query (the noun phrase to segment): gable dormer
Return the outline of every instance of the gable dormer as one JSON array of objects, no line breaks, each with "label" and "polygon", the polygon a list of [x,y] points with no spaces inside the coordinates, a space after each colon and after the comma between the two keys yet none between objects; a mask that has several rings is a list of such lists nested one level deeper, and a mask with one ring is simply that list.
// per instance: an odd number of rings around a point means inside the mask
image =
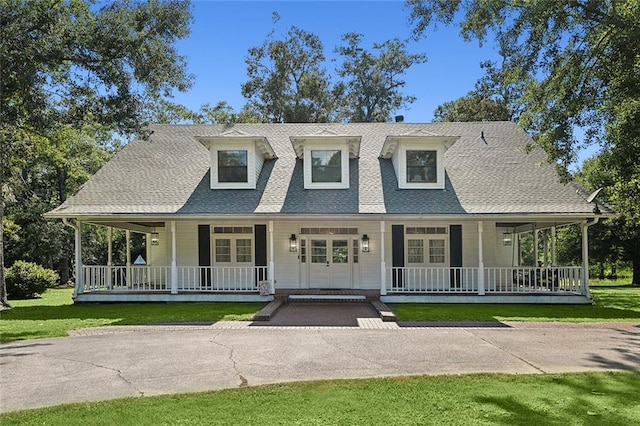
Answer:
[{"label": "gable dormer", "polygon": [[357,159],[359,155],[361,136],[348,136],[335,134],[325,129],[322,133],[314,135],[290,137],[292,145],[298,159],[303,160],[304,189],[349,189],[349,159]]},{"label": "gable dormer", "polygon": [[209,149],[211,162],[210,185],[211,189],[255,189],[258,178],[265,160],[276,159],[275,152],[265,137],[247,134],[236,130],[213,136],[196,136],[197,140]]},{"label": "gable dormer", "polygon": [[398,183],[399,189],[445,189],[445,177],[444,158],[445,152],[460,138],[456,136],[443,136],[421,130],[416,132],[394,136],[387,136],[379,158],[392,160]]}]

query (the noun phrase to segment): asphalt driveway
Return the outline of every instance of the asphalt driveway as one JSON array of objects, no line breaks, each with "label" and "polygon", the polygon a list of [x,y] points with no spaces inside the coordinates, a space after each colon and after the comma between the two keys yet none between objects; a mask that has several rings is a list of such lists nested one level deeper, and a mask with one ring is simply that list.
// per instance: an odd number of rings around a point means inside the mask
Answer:
[{"label": "asphalt driveway", "polygon": [[0,411],[5,411],[75,402],[227,388],[304,380],[405,375],[486,372],[522,373],[544,373],[598,370],[640,370],[640,324],[581,324],[509,323],[492,326],[471,323],[461,326],[437,324],[390,324],[366,317],[356,326],[341,327],[303,326],[291,327],[242,322],[221,322],[210,325],[178,326],[126,326],[79,330],[72,337],[21,341],[0,345]]}]

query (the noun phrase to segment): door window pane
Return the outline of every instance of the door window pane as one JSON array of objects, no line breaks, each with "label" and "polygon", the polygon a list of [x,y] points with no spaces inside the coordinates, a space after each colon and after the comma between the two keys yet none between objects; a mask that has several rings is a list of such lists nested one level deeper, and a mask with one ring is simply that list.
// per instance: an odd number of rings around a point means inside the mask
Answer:
[{"label": "door window pane", "polygon": [[231,262],[231,239],[215,239],[215,258],[216,262],[221,263],[227,263]]},{"label": "door window pane", "polygon": [[311,263],[327,263],[327,240],[311,240]]},{"label": "door window pane", "polygon": [[436,166],[436,151],[418,150],[406,150],[406,164],[407,162],[406,178],[407,182],[434,183],[437,181]]},{"label": "door window pane", "polygon": [[421,239],[410,239],[407,241],[408,245],[408,256],[407,263],[424,263],[424,241]]},{"label": "door window pane", "polygon": [[341,156],[342,152],[339,150],[311,150],[312,182],[316,183],[321,182],[342,182],[342,174],[341,167],[342,163]]},{"label": "door window pane", "polygon": [[332,262],[341,264],[348,263],[348,240],[334,240],[332,243]]},{"label": "door window pane", "polygon": [[251,256],[252,250],[251,239],[236,239],[236,261],[240,263],[250,263],[252,260],[252,254]]},{"label": "door window pane", "polygon": [[301,263],[306,263],[307,252],[306,249],[306,241],[305,239],[301,239],[300,242],[300,259]]},{"label": "door window pane", "polygon": [[248,182],[247,163],[247,150],[220,150],[218,153],[218,182]]}]

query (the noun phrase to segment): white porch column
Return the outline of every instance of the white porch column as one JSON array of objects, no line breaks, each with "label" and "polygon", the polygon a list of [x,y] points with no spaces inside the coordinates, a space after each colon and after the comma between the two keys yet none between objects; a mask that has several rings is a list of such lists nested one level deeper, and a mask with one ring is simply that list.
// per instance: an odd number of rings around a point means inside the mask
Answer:
[{"label": "white porch column", "polygon": [[533,233],[533,247],[534,251],[533,256],[534,260],[533,261],[534,265],[532,266],[537,267],[538,267],[538,254],[539,256],[538,249],[538,230],[534,228]]},{"label": "white porch column", "polygon": [[82,242],[81,238],[82,222],[79,220],[77,220],[75,226],[75,260],[76,272],[74,294],[74,299],[78,294],[83,293],[83,275],[82,252]]},{"label": "white porch column", "polygon": [[126,274],[128,286],[131,287],[133,284],[133,278],[131,264],[131,247],[130,234],[130,230],[125,230],[126,242]]},{"label": "white porch column", "polygon": [[146,264],[147,266],[151,265],[151,233],[146,233],[145,235],[145,239],[146,259]]},{"label": "white porch column", "polygon": [[386,273],[385,250],[385,222],[381,220],[380,225],[380,248],[381,270],[381,280],[380,295],[382,296],[387,294],[386,285]]},{"label": "white porch column", "polygon": [[177,253],[176,244],[176,221],[170,221],[171,243],[171,294],[178,294],[178,283],[177,258],[176,251]]},{"label": "white porch column", "polygon": [[483,250],[483,222],[479,220],[478,225],[478,295],[485,295],[484,271]]},{"label": "white porch column", "polygon": [[544,267],[548,267],[549,257],[549,239],[547,234],[545,230],[545,232],[543,235],[543,265]]},{"label": "white porch column", "polygon": [[275,294],[275,274],[274,251],[274,230],[273,221],[268,221],[269,246],[269,252],[268,273],[268,277],[270,288],[270,294]]},{"label": "white porch column", "polygon": [[557,263],[556,258],[556,227],[552,225],[551,230],[551,266],[553,267],[557,266],[556,263]]},{"label": "white porch column", "polygon": [[581,229],[582,239],[582,295],[589,295],[589,274],[588,251],[588,226],[586,222],[582,222],[580,225]]},{"label": "white porch column", "polygon": [[108,242],[108,254],[107,263],[106,280],[107,288],[112,290],[112,282],[113,250],[113,227],[109,226],[107,230]]}]

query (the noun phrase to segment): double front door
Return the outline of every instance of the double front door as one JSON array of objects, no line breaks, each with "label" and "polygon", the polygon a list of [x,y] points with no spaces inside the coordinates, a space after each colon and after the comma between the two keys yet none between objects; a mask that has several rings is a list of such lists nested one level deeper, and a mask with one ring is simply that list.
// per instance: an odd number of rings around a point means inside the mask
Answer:
[{"label": "double front door", "polygon": [[353,261],[351,254],[350,238],[336,236],[336,237],[309,237],[310,258],[309,279],[310,288],[337,288],[341,289],[352,288],[352,271]]}]

